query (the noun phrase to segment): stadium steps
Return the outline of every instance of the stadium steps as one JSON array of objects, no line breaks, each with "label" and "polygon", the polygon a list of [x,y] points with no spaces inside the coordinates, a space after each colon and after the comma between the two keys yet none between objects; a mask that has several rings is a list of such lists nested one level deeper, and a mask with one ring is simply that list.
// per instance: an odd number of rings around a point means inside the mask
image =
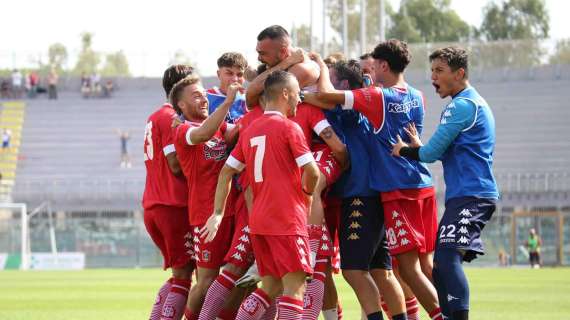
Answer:
[{"label": "stadium steps", "polygon": [[0,201],[10,201],[12,197],[12,191],[16,177],[16,174],[18,162],[18,157],[21,144],[21,136],[25,115],[25,103],[18,101],[11,101],[2,103],[2,109],[0,112],[0,134],[5,128],[11,131],[10,147],[0,150],[0,172],[2,175],[2,179],[0,182]]}]

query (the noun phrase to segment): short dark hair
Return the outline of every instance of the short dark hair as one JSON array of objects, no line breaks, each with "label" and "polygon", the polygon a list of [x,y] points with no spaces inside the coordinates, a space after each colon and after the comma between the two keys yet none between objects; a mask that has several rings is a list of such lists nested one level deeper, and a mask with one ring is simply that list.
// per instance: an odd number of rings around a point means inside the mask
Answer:
[{"label": "short dark hair", "polygon": [[361,60],[365,60],[370,58],[374,58],[373,57],[371,53],[366,53],[362,54],[359,58]]},{"label": "short dark hair", "polygon": [[382,60],[387,62],[392,72],[397,73],[402,73],[407,66],[411,60],[411,54],[408,49],[407,43],[396,39],[391,39],[386,41],[382,42],[376,46],[371,55],[374,59],[378,60]]},{"label": "short dark hair", "polygon": [[277,70],[270,73],[266,79],[264,85],[264,95],[266,101],[273,101],[281,91],[285,87],[290,83],[291,79],[295,79],[294,75],[286,71]]},{"label": "short dark hair", "polygon": [[451,46],[449,47],[441,48],[434,51],[429,57],[430,62],[436,59],[439,59],[446,62],[453,72],[461,68],[465,69],[465,78],[468,78],[468,54],[466,50],[459,47]]},{"label": "short dark hair", "polygon": [[340,80],[347,80],[351,90],[361,88],[363,87],[363,79],[362,70],[358,61],[353,59],[347,61],[339,61],[335,63],[332,67],[335,71],[337,79]]},{"label": "short dark hair", "polygon": [[245,58],[242,54],[235,52],[226,52],[219,57],[217,61],[218,68],[227,67],[231,68],[232,67],[236,67],[240,68],[244,70],[247,68],[248,64],[247,60]]},{"label": "short dark hair", "polygon": [[281,26],[277,25],[273,25],[266,28],[260,32],[257,38],[257,41],[261,41],[267,38],[271,39],[271,40],[288,38],[289,34],[286,29],[285,29]]},{"label": "short dark hair", "polygon": [[186,77],[182,79],[174,85],[171,91],[169,96],[169,100],[174,109],[177,114],[182,114],[182,110],[179,108],[178,104],[180,100],[181,95],[183,91],[186,87],[200,82],[200,78],[195,74],[191,74]]},{"label": "short dark hair", "polygon": [[171,66],[165,70],[163,75],[162,82],[163,88],[167,97],[169,97],[171,91],[174,85],[189,75],[193,74],[194,70],[192,66],[186,65],[179,64]]}]

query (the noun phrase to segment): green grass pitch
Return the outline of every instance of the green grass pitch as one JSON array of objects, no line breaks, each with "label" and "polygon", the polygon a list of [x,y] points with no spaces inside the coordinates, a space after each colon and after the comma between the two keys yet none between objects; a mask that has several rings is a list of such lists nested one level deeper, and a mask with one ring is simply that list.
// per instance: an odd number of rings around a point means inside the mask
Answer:
[{"label": "green grass pitch", "polygon": [[[34,272],[4,271],[0,272],[0,320],[60,320],[67,319],[94,320],[112,320],[147,319],[154,297],[155,292],[169,273],[151,269],[100,269],[102,270]],[[498,319],[504,320],[533,319],[570,319],[570,268],[546,268],[538,270],[522,269],[497,269],[487,268],[481,269],[471,268],[467,270],[471,286],[471,320]],[[360,312],[356,299],[351,290],[340,276],[336,280],[343,307],[346,320],[360,320]],[[427,315],[423,314],[421,319],[428,319]]]}]

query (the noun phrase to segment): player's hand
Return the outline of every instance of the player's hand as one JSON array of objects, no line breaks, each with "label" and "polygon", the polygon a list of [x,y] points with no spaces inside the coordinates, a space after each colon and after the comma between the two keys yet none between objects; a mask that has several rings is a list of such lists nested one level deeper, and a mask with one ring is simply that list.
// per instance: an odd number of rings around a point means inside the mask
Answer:
[{"label": "player's hand", "polygon": [[397,137],[397,142],[396,144],[392,144],[393,148],[392,151],[392,155],[395,156],[399,157],[400,155],[400,149],[404,147],[409,147],[407,146],[409,145],[402,141],[401,137],[398,134]]},{"label": "player's hand", "polygon": [[258,283],[261,279],[260,274],[259,276],[257,265],[255,261],[252,266],[247,270],[246,274],[239,279],[235,282],[236,287],[245,288],[252,286]]},{"label": "player's hand", "polygon": [[319,53],[315,52],[310,52],[308,55],[310,59],[314,61],[321,66],[326,64],[324,62],[324,61]]},{"label": "player's hand", "polygon": [[294,50],[291,56],[291,61],[292,65],[299,63],[302,63],[305,59],[306,54],[304,50],[302,48],[298,48]]},{"label": "player's hand", "polygon": [[408,135],[410,139],[410,143],[409,146],[414,147],[419,147],[423,146],[423,144],[420,139],[419,134],[415,125],[416,124],[412,122],[410,123],[409,123],[407,127],[404,127],[404,130]]},{"label": "player's hand", "polygon": [[203,241],[206,243],[211,242],[215,237],[219,228],[222,218],[222,214],[217,214],[214,212],[208,219],[206,223],[200,230],[200,237],[205,240]]},{"label": "player's hand", "polygon": [[225,102],[227,102],[230,106],[234,102],[238,91],[243,91],[243,87],[239,83],[235,82],[229,85],[227,89],[227,93]]}]

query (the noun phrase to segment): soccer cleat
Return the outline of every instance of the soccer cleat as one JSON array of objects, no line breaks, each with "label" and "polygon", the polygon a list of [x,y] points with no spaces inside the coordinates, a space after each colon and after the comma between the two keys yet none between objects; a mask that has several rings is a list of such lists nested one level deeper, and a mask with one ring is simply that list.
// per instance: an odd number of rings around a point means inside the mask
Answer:
[{"label": "soccer cleat", "polygon": [[242,277],[237,280],[235,284],[237,287],[244,288],[252,286],[256,284],[261,281],[261,278],[258,272],[257,264],[254,262],[252,265]]}]

